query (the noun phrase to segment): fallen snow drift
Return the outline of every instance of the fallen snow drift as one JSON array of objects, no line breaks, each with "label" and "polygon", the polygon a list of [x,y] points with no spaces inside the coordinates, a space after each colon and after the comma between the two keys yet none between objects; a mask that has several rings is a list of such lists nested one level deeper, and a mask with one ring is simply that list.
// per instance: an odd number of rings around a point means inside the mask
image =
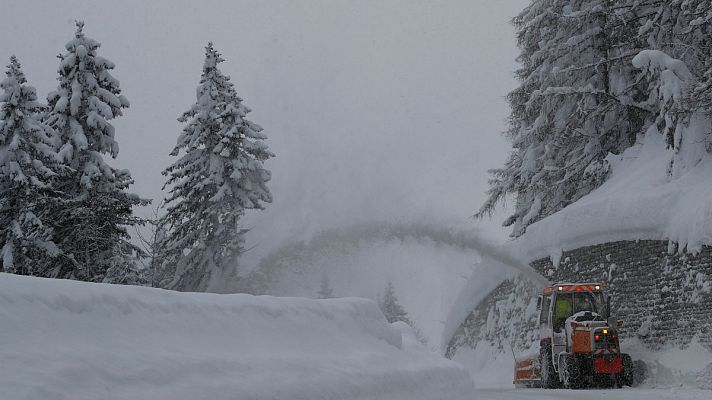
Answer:
[{"label": "fallen snow drift", "polygon": [[695,252],[700,250],[703,245],[712,245],[712,156],[706,154],[696,137],[703,136],[710,121],[706,119],[696,115],[684,129],[690,148],[677,154],[666,148],[665,138],[654,127],[646,134],[638,139],[638,143],[619,156],[609,155],[608,160],[612,169],[612,175],[601,187],[560,211],[529,226],[526,233],[505,247],[525,261],[551,256],[556,264],[562,252],[586,246],[621,240],[649,239],[654,240],[670,240],[680,244],[680,248]]},{"label": "fallen snow drift", "polygon": [[472,396],[472,381],[462,367],[423,348],[409,335],[400,333],[405,327],[388,325],[374,302],[363,299],[316,300],[262,296],[180,293],[148,288],[118,286],[15,276],[0,273],[0,399],[36,399],[212,399],[460,399]]}]

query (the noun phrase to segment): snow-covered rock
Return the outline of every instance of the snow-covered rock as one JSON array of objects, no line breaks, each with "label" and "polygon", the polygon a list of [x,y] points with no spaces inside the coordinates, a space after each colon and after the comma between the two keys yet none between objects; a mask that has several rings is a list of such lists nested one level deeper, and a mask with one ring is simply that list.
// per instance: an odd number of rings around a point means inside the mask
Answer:
[{"label": "snow-covered rock", "polygon": [[389,325],[373,301],[355,298],[322,300],[260,296],[181,293],[149,288],[118,286],[26,277],[0,274],[0,398],[24,400],[141,399],[310,399],[466,399],[474,389],[471,379],[462,367],[431,352],[416,343],[410,335],[401,334],[405,327]]}]

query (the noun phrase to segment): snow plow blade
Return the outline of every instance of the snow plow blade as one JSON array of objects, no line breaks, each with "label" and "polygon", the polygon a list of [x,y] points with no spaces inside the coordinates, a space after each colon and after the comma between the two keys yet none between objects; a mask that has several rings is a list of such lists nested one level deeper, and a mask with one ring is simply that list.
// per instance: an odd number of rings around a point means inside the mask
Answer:
[{"label": "snow plow blade", "polygon": [[514,384],[516,388],[522,388],[541,387],[541,370],[538,355],[533,355],[531,356],[515,359]]}]

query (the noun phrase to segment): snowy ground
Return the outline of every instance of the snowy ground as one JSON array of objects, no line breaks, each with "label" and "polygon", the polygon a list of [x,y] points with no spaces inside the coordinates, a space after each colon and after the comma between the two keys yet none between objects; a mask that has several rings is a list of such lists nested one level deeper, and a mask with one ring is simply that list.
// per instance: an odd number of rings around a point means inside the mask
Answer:
[{"label": "snowy ground", "polygon": [[[665,392],[673,389],[692,393],[698,388],[712,389],[712,352],[703,347],[696,338],[689,346],[683,349],[671,347],[655,352],[648,350],[639,342],[635,340],[627,340],[622,343],[622,347],[636,360],[643,360],[649,368],[648,377],[642,386],[646,389]],[[513,357],[509,349],[501,350],[486,342],[480,342],[475,349],[460,348],[453,359],[468,368],[477,388],[483,390],[495,390],[506,391],[513,388],[512,381]],[[712,391],[704,391],[708,396],[712,399]]]},{"label": "snowy ground", "polygon": [[24,400],[199,399],[390,399],[471,399],[473,384],[464,368],[420,346],[406,326],[388,324],[373,301],[362,299],[317,300],[261,296],[179,293],[147,288],[117,286],[14,276],[0,272],[0,399]]},{"label": "snowy ground", "polygon": [[557,390],[535,389],[487,389],[477,390],[472,399],[485,400],[548,400],[569,399],[592,400],[599,400],[603,399],[608,400],[671,400],[675,399],[684,400],[707,400],[711,398],[712,392],[704,390],[684,389],[635,389],[628,388],[624,389],[596,390]]},{"label": "snowy ground", "polygon": [[[712,391],[696,388],[700,383],[698,373],[712,361],[712,354],[695,342],[685,350],[669,349],[655,353],[649,353],[644,357],[635,357],[644,359],[651,368],[651,376],[641,388],[569,390],[561,389],[554,390],[542,389],[515,389],[512,383],[512,370],[513,360],[510,354],[501,352],[484,343],[473,351],[465,351],[457,354],[455,360],[467,365],[477,388],[471,399],[480,400],[554,400],[559,399],[604,400],[654,400],[661,399],[697,400],[712,398]],[[624,346],[636,353],[640,350],[631,342]]]}]

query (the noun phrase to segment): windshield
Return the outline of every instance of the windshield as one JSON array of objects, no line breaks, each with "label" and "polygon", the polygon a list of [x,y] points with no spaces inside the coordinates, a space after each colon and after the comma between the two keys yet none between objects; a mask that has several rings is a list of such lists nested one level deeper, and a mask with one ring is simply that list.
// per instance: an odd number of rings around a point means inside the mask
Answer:
[{"label": "windshield", "polygon": [[601,293],[584,292],[566,293],[557,293],[554,308],[554,326],[555,330],[559,330],[563,325],[567,318],[581,311],[590,311],[596,313],[601,314],[602,310]]}]

